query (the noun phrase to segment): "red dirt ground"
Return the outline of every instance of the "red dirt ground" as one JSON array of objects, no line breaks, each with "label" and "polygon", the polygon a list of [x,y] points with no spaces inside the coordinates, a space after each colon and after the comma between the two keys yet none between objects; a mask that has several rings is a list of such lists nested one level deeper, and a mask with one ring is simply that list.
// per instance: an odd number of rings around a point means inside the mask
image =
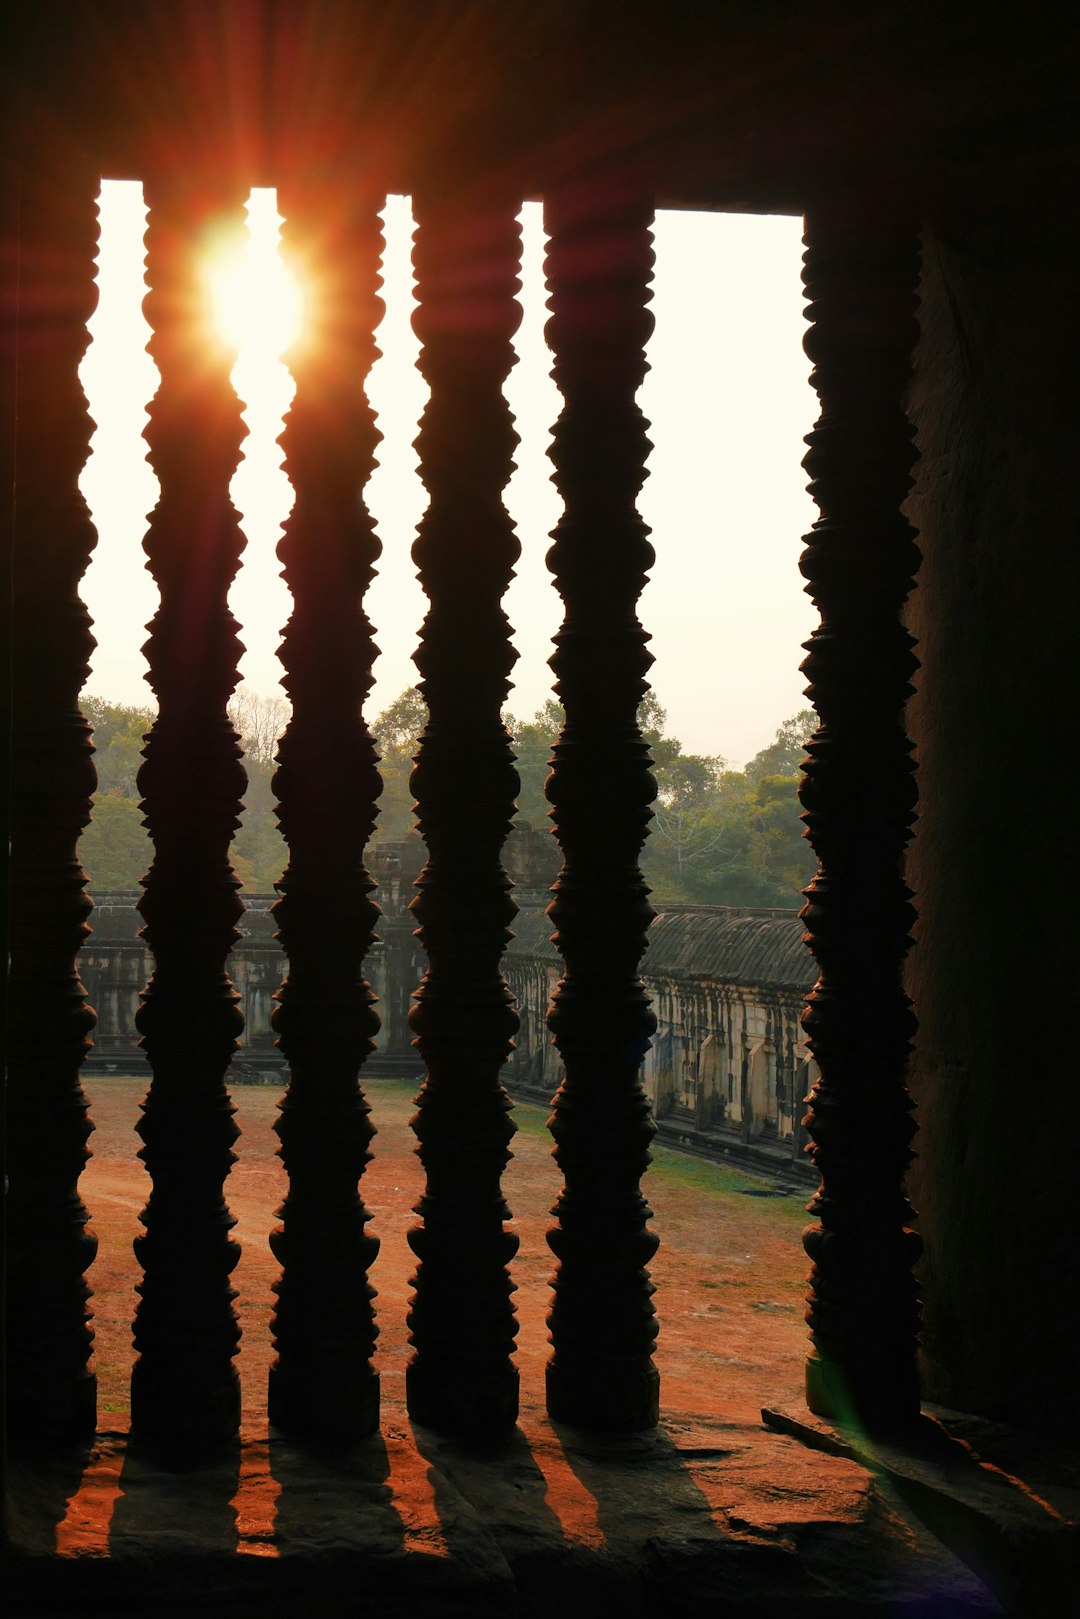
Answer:
[{"label": "red dirt ground", "polygon": [[[802,1194],[779,1198],[745,1195],[758,1184],[741,1174],[658,1148],[645,1185],[662,1243],[651,1268],[660,1327],[657,1355],[663,1405],[670,1410],[705,1413],[735,1408],[754,1415],[761,1404],[791,1397],[800,1389],[807,1342],[802,1316],[807,1263],[798,1237],[806,1221]],[[90,1076],[85,1083],[96,1128],[90,1144],[93,1156],[79,1186],[100,1244],[91,1272],[101,1426],[117,1429],[127,1426],[127,1388],[133,1356],[129,1334],[137,1269],[131,1246],[149,1187],[133,1131],[146,1080]],[[243,1252],[235,1274],[243,1332],[239,1363],[246,1435],[265,1433],[271,1285],[279,1269],[266,1240],[284,1191],[284,1171],[275,1156],[276,1087],[240,1086],[232,1091],[242,1134],[226,1192]],[[373,1080],[366,1087],[379,1133],[361,1189],[382,1247],[373,1272],[380,1331],[376,1358],[386,1401],[402,1400],[408,1348],[404,1316],[415,1262],[405,1240],[423,1179],[407,1123],[413,1112],[413,1081]],[[541,1109],[519,1105],[514,1152],[504,1183],[521,1245],[513,1269],[523,1403],[541,1405],[548,1344],[545,1324],[553,1259],[544,1238],[560,1183]]]}]

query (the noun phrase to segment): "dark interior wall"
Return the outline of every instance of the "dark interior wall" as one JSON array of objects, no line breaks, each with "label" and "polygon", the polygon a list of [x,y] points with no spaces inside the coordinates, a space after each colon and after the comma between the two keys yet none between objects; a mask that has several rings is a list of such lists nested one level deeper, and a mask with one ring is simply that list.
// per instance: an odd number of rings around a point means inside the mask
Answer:
[{"label": "dark interior wall", "polygon": [[1076,1239],[1077,1000],[1075,715],[1078,697],[1080,558],[1078,461],[1080,398],[1075,360],[1080,332],[1080,240],[1075,183],[1055,161],[1049,173],[1026,165],[1009,175],[982,170],[978,192],[943,210],[928,234],[913,409],[922,461],[909,510],[921,531],[924,560],[909,616],[923,666],[909,714],[920,769],[920,819],[908,866],[920,913],[909,978],[920,1026],[911,1079],[921,1125],[911,1183],[926,1245],[923,1267],[927,1394],[953,1405],[1059,1429],[1080,1422],[1075,1339],[1069,1328],[1080,1278]]}]

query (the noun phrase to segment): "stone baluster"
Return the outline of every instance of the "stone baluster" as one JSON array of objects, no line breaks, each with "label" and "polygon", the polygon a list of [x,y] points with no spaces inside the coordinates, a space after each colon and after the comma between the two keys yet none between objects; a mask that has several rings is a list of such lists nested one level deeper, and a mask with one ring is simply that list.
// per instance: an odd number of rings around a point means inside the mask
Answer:
[{"label": "stone baluster", "polygon": [[298,386],[281,442],[296,498],[279,550],[294,604],[281,649],[292,710],[274,781],[290,860],[274,911],[289,967],[273,1022],[291,1073],[277,1128],[290,1186],[270,1245],[283,1266],[272,1329],[278,1355],[269,1376],[269,1415],[274,1425],[311,1441],[349,1441],[377,1429],[380,1385],[370,1362],[377,1333],[367,1272],[379,1249],[357,1190],[374,1131],[357,1076],[380,1024],[361,970],[378,914],[363,861],[380,786],[373,739],[362,718],[376,650],[361,603],[380,549],[361,494],[374,466],[378,434],[363,384],[378,353],[373,333],[383,311],[377,288],[381,236],[376,199],[300,179],[279,186],[285,253],[306,288],[306,329],[288,357]]},{"label": "stone baluster", "polygon": [[550,910],[565,968],[548,1018],[565,1070],[550,1121],[564,1183],[548,1240],[558,1259],[550,1321],[553,1351],[547,1370],[548,1409],[553,1418],[586,1427],[616,1431],[646,1428],[658,1420],[658,1375],[651,1358],[656,1329],[647,1265],[657,1246],[640,1186],[654,1129],[639,1073],[655,1023],[639,971],[652,911],[638,865],[655,791],[648,752],[636,719],[651,659],[635,607],[654,555],[636,508],[649,442],[635,396],[646,371],[643,350],[650,329],[651,207],[641,194],[600,182],[552,196],[546,206],[551,317],[547,333],[564,402],[550,453],[565,506],[548,559],[566,608],[552,661],[565,719],[547,789],[564,861]]},{"label": "stone baluster", "polygon": [[92,1129],[78,1075],[94,1020],[75,966],[91,907],[76,849],[96,782],[89,729],[77,703],[94,643],[78,587],[96,538],[78,483],[93,429],[77,374],[96,297],[93,276],[96,177],[86,167],[30,163],[23,169],[18,305],[11,378],[15,385],[14,510],[10,832],[11,859],[6,1111],[8,1172],[6,1300],[8,1432],[15,1448],[54,1449],[87,1437],[96,1426],[95,1378],[88,1368],[92,1339],[84,1274],[97,1249],[77,1187]]},{"label": "stone baluster", "polygon": [[233,1360],[240,1339],[229,1278],[239,1254],[223,1192],[237,1134],[224,1075],[243,1023],[226,965],[242,910],[228,854],[245,782],[238,739],[226,712],[241,649],[226,598],[244,544],[228,492],[244,431],[230,376],[232,357],[212,330],[202,262],[207,248],[242,227],[243,190],[190,169],[182,179],[148,183],[148,292],[144,307],[153,334],[149,346],[161,376],[145,435],[161,488],[144,546],[162,597],[144,649],[159,707],[138,779],[155,853],[140,906],[155,966],[136,1021],[154,1074],[138,1128],[153,1186],[134,1248],[144,1270],[133,1335],[138,1353],[131,1384],[133,1436],[167,1461],[207,1452],[236,1432],[239,1419],[239,1387]]},{"label": "stone baluster", "polygon": [[424,345],[419,366],[432,389],[417,442],[430,503],[413,552],[430,605],[417,658],[429,713],[412,780],[428,856],[413,904],[428,965],[411,1019],[426,1072],[414,1124],[427,1183],[408,1239],[419,1260],[409,1318],[413,1355],[407,1371],[408,1405],[415,1421],[475,1434],[512,1426],[517,1413],[517,1372],[510,1361],[516,1330],[507,1265],[517,1247],[499,1185],[513,1127],[499,1074],[518,1024],[499,964],[515,911],[499,856],[513,817],[517,778],[501,711],[514,658],[501,601],[519,550],[502,498],[517,440],[501,388],[513,361],[519,236],[514,207],[449,197],[418,198],[415,261],[420,303],[413,323]]},{"label": "stone baluster", "polygon": [[811,324],[806,340],[821,408],[805,462],[819,512],[800,565],[822,616],[803,665],[820,724],[811,742],[801,792],[810,838],[821,863],[803,912],[820,975],[802,1019],[819,1072],[806,1121],[822,1183],[809,1209],[821,1220],[803,1239],[812,1263],[808,1317],[814,1346],[807,1368],[807,1399],[819,1414],[881,1430],[905,1424],[919,1411],[915,1359],[918,1307],[912,1268],[920,1250],[903,1184],[914,1128],[904,1072],[915,1024],[901,976],[914,914],[902,867],[917,804],[912,752],[902,721],[917,662],[901,614],[919,563],[914,530],[902,512],[916,454],[903,403],[917,334],[918,239],[908,220],[850,200],[813,209],[807,220],[805,274]]}]

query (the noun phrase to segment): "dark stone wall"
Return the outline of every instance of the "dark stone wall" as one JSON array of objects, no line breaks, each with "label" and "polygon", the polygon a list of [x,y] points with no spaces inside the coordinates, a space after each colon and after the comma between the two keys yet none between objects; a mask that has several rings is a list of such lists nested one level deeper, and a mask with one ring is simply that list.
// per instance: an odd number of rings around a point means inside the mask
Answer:
[{"label": "dark stone wall", "polygon": [[1080,245],[1075,178],[1060,165],[966,163],[927,236],[922,299],[922,332],[912,404],[922,462],[909,510],[920,531],[924,561],[909,615],[923,669],[909,711],[920,775],[920,817],[908,867],[920,915],[908,978],[920,1025],[911,1075],[920,1128],[910,1182],[924,1237],[925,1377],[929,1395],[960,1407],[1045,1426],[1080,1425],[1074,1336],[1066,1330],[1078,1281],[1072,1129],[1079,1074],[1069,1034],[1078,1011],[1074,912],[1076,767],[1072,720],[1077,702],[1077,604],[1080,599],[1077,460],[1080,402],[1074,358],[1080,336]]}]

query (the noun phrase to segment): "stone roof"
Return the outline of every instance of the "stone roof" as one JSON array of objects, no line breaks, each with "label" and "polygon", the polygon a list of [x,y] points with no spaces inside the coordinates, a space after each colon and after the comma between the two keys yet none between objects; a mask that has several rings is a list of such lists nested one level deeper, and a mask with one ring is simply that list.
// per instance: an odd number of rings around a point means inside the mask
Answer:
[{"label": "stone roof", "polygon": [[[816,982],[817,968],[804,942],[805,928],[795,911],[743,910],[729,907],[694,906],[661,909],[651,927],[642,971],[653,977],[708,979],[731,984],[765,984],[808,990]],[[560,957],[550,941],[552,922],[542,910],[523,910],[513,922],[514,938],[509,948],[511,953],[555,961]]]},{"label": "stone roof", "polygon": [[[705,906],[660,909],[650,929],[643,971],[655,978],[705,979],[737,985],[772,985],[807,991],[816,981],[816,967],[803,941],[804,928],[795,912]],[[142,923],[135,893],[100,894],[90,915],[91,943],[134,943]],[[509,954],[557,963],[560,958],[551,942],[552,922],[542,908],[524,907],[514,921]],[[242,938],[269,945],[273,942],[274,922],[268,910],[275,896],[248,895],[239,925]]]}]

